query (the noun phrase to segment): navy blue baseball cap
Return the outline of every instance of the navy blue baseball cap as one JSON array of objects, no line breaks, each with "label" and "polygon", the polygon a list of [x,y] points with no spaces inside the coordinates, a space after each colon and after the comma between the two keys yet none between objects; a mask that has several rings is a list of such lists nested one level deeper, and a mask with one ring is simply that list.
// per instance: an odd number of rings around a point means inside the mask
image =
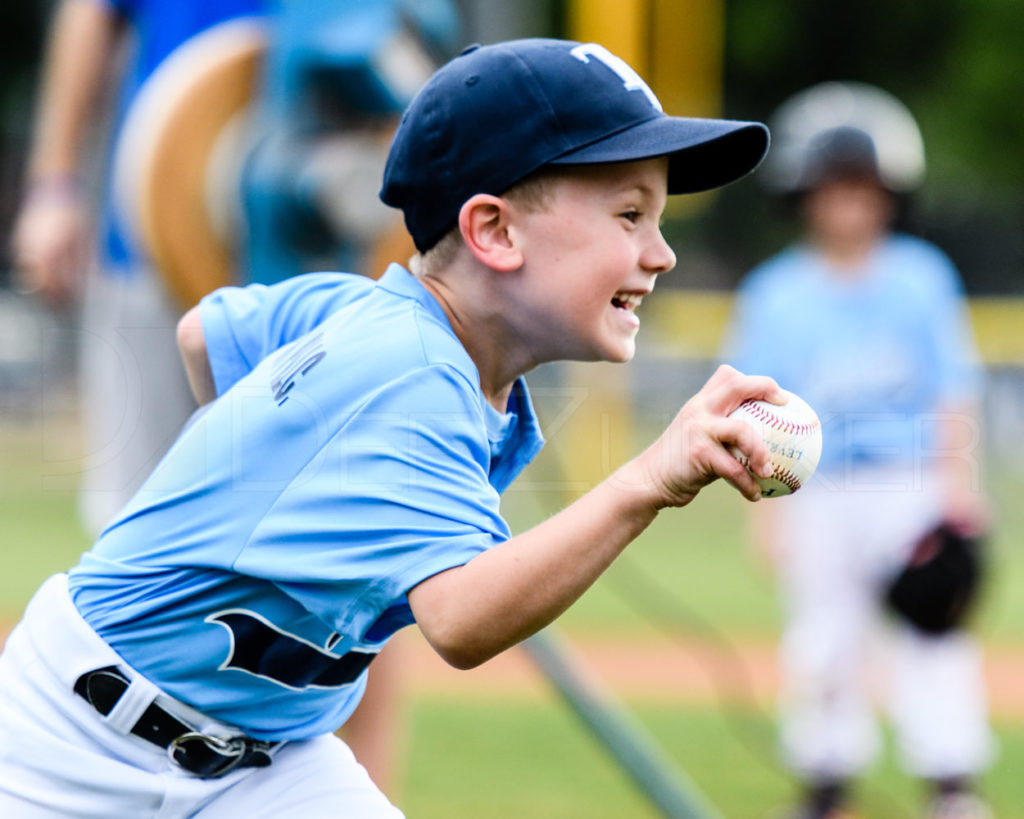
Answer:
[{"label": "navy blue baseball cap", "polygon": [[500,194],[541,166],[619,162],[669,156],[668,193],[694,193],[725,185],[751,172],[764,157],[770,140],[767,127],[757,122],[667,116],[650,88],[625,62],[597,44],[535,38],[470,47],[437,71],[409,104],[394,135],[379,196],[385,204],[402,209],[407,227],[419,251],[430,249],[457,221],[461,205],[476,193]]}]

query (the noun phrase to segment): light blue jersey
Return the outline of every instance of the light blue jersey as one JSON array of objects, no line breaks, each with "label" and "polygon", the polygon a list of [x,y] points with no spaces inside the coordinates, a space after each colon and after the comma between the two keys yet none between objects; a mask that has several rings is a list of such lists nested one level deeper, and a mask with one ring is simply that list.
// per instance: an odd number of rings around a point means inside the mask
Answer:
[{"label": "light blue jersey", "polygon": [[217,386],[226,389],[184,432],[147,482],[69,575],[73,599],[87,621],[125,659],[170,694],[261,739],[299,739],[335,730],[355,707],[365,684],[364,668],[393,632],[413,621],[405,595],[410,588],[437,572],[460,565],[511,535],[499,511],[499,495],[541,448],[542,440],[524,381],[516,382],[506,415],[492,409],[481,394],[477,371],[434,298],[405,270],[394,264],[379,282],[356,276],[325,274],[295,277],[271,287],[227,288],[206,299],[201,310]]},{"label": "light blue jersey", "polygon": [[822,422],[824,446],[819,471],[828,472],[870,464],[907,466],[927,459],[935,453],[934,414],[944,407],[973,401],[979,397],[981,374],[963,300],[962,286],[953,264],[939,249],[922,240],[899,234],[880,243],[866,263],[866,269],[844,279],[828,269],[824,259],[808,246],[791,247],[753,270],[740,287],[724,353],[725,360],[743,372],[773,376],[783,387],[801,396],[816,410]]},{"label": "light blue jersey", "polygon": [[216,391],[219,396],[246,375],[270,353],[308,333],[341,308],[363,298],[372,290],[373,282],[365,277],[342,273],[312,273],[293,278],[280,288],[257,285],[245,287],[225,287],[205,297],[200,304],[203,331]]}]

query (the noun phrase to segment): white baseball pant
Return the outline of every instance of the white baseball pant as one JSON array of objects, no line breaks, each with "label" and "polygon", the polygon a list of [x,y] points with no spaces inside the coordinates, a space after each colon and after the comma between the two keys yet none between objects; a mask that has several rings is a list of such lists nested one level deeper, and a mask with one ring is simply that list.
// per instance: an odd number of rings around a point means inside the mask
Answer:
[{"label": "white baseball pant", "polygon": [[909,555],[915,540],[941,518],[940,498],[920,471],[858,471],[841,477],[817,476],[794,495],[764,502],[777,504],[780,579],[786,611],[781,653],[782,688],[780,701],[783,754],[792,768],[806,778],[850,778],[873,759],[880,744],[872,688],[881,686],[905,767],[913,775],[929,779],[978,774],[990,763],[992,748],[980,654],[973,639],[964,630],[932,638],[895,622],[887,630],[880,595],[884,584]]},{"label": "white baseball pant", "polygon": [[[28,606],[24,619],[11,633],[0,659],[0,816],[33,819],[131,817],[135,819],[221,819],[287,817],[314,819],[343,816],[349,819],[401,819],[402,813],[385,798],[343,742],[333,735],[275,746],[269,767],[236,769],[219,778],[200,778],[181,769],[163,750],[128,731],[155,698],[166,710],[207,732],[233,733],[232,729],[209,719],[164,694],[125,663],[81,618],[68,595],[66,575],[55,575],[42,586]],[[115,664],[133,683],[105,718],[72,689],[81,673]]]}]

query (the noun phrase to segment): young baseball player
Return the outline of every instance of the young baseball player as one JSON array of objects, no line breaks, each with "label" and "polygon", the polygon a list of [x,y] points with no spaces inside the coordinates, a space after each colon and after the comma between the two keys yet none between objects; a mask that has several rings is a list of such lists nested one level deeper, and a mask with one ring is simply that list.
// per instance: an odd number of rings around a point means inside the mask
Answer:
[{"label": "young baseball player", "polygon": [[986,819],[991,813],[971,790],[992,759],[980,650],[969,632],[961,627],[930,634],[899,620],[882,630],[886,583],[910,558],[920,538],[942,521],[963,533],[979,533],[987,524],[986,504],[979,486],[977,422],[983,375],[964,306],[962,282],[953,264],[938,247],[893,228],[897,206],[920,180],[925,160],[916,123],[902,104],[882,89],[854,83],[824,83],[801,92],[782,106],[773,123],[779,149],[765,171],[775,171],[776,187],[798,206],[799,234],[795,241],[751,272],[740,285],[725,361],[772,375],[813,404],[823,421],[824,447],[815,480],[791,497],[756,507],[753,533],[771,560],[786,607],[780,654],[780,738],[784,760],[801,784],[801,802],[792,819],[842,819],[855,795],[855,784],[882,747],[873,687],[886,680],[885,703],[904,769],[928,785],[927,819]]},{"label": "young baseball player", "polygon": [[599,46],[555,40],[524,40],[468,50],[439,71],[412,103],[395,134],[380,197],[401,210],[419,252],[410,272],[395,264],[378,281],[346,275],[306,276],[274,286],[216,292],[183,324],[181,337],[194,382],[222,393],[195,417],[144,486],[75,567],[43,584],[0,657],[0,816],[398,817],[334,732],[359,702],[370,662],[395,630],[415,622],[439,655],[458,668],[474,667],[546,626],[574,602],[664,507],[687,505],[708,482],[722,476],[750,500],[759,497],[755,480],[726,450],[737,445],[760,474],[770,473],[767,450],[744,423],[726,416],[746,398],[783,399],[774,381],[722,367],[684,407],[658,440],[561,513],[514,538],[499,513],[499,496],[543,444],[523,375],[540,363],[560,359],[627,361],[633,356],[638,304],[676,261],[658,226],[667,195],[708,189],[737,179],[757,165],[767,148],[767,130],[758,123],[668,117],[648,87],[627,65]]}]

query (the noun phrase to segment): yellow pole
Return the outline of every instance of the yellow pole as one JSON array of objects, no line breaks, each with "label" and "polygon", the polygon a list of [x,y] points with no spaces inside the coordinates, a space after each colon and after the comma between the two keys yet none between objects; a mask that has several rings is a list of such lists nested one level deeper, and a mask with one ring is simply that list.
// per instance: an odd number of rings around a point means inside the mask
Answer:
[{"label": "yellow pole", "polygon": [[688,116],[719,116],[721,112],[723,45],[724,28],[722,0],[651,0],[651,11],[649,83],[661,100],[667,113]]},{"label": "yellow pole", "polygon": [[647,35],[650,22],[649,18],[650,0],[568,0],[568,26],[570,38],[585,42],[598,42],[631,65],[640,75],[647,78],[648,60]]},{"label": "yellow pole", "polygon": [[598,42],[625,60],[645,78],[662,102],[668,114],[717,117],[721,112],[724,15],[722,0],[568,0],[568,33],[572,39]]}]

